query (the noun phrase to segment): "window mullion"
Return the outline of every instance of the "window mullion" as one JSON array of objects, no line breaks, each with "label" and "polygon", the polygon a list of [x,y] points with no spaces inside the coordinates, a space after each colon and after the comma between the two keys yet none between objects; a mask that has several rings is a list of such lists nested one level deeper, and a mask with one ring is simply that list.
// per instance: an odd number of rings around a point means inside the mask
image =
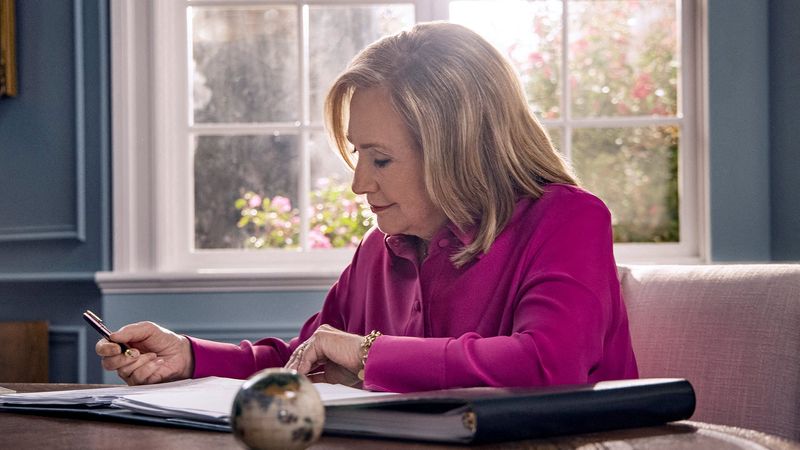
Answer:
[{"label": "window mullion", "polygon": [[563,125],[562,147],[562,151],[567,160],[571,161],[572,157],[572,128],[571,91],[569,81],[569,41],[568,0],[562,0],[562,42],[561,63],[562,67],[561,76],[562,93],[561,98],[561,117]]},{"label": "window mullion", "polygon": [[679,31],[680,64],[678,98],[678,115],[681,119],[678,160],[679,192],[680,242],[703,260],[708,256],[706,230],[707,218],[703,218],[707,207],[707,191],[701,182],[708,163],[703,157],[705,149],[704,141],[701,133],[703,116],[702,111],[705,103],[698,89],[701,76],[699,72],[702,68],[700,43],[702,32],[696,27],[702,27],[705,22],[698,19],[697,15],[701,7],[689,0],[680,0],[676,2]]},{"label": "window mullion", "polygon": [[625,116],[623,117],[589,117],[569,120],[569,125],[571,129],[582,128],[617,128],[640,127],[656,126],[681,125],[686,121],[683,118],[674,116]]},{"label": "window mullion", "polygon": [[298,9],[299,39],[299,93],[300,108],[301,116],[300,120],[299,155],[301,167],[299,181],[300,185],[298,191],[299,198],[298,203],[300,211],[301,226],[299,232],[301,248],[305,251],[309,250],[308,233],[310,226],[310,192],[310,152],[308,146],[309,140],[310,108],[309,37],[309,5],[300,5]]}]

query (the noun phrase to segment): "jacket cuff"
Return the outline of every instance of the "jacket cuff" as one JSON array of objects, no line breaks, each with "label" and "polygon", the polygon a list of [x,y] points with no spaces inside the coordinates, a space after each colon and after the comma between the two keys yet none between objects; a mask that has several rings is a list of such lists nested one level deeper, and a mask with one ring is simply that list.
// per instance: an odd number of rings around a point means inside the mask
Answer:
[{"label": "jacket cuff", "polygon": [[446,379],[445,368],[445,356],[447,343],[453,338],[424,338],[381,335],[377,338],[370,349],[365,369],[364,388],[377,391],[402,392],[411,392],[441,389]]},{"label": "jacket cuff", "polygon": [[192,378],[199,378],[211,376],[215,376],[242,379],[246,378],[256,371],[255,360],[251,342],[244,341],[238,346],[234,344],[216,342],[187,336],[190,341],[194,359],[194,369]]}]

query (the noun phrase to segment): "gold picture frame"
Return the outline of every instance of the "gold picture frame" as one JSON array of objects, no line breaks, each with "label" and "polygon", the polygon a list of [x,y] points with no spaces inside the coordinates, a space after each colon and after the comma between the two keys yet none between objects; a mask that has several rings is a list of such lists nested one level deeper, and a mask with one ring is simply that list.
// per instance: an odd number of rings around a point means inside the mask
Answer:
[{"label": "gold picture frame", "polygon": [[17,88],[15,44],[15,19],[14,0],[0,0],[0,97],[5,96],[17,96]]}]

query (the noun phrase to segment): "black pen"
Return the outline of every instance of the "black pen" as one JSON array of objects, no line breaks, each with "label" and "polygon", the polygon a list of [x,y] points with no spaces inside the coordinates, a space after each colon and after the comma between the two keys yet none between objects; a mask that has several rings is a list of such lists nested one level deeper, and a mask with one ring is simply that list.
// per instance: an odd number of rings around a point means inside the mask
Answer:
[{"label": "black pen", "polygon": [[130,348],[129,348],[124,344],[112,341],[110,338],[111,331],[105,326],[101,318],[89,310],[86,310],[83,314],[83,318],[103,337],[110,342],[115,343],[121,347],[121,352],[130,357],[134,356]]}]

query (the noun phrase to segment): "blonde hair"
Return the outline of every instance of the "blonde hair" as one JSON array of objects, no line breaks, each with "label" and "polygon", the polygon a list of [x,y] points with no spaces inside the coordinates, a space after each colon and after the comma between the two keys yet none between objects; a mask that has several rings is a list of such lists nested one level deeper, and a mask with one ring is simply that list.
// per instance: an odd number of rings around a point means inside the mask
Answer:
[{"label": "blonde hair", "polygon": [[349,166],[354,169],[353,155],[346,137],[349,115],[349,102],[356,89],[383,86],[388,88],[393,106],[403,119],[423,155],[425,183],[431,199],[460,230],[477,227],[475,239],[452,257],[453,263],[460,267],[481,252],[487,252],[512,215],[519,195],[540,198],[546,183],[578,184],[568,166],[554,148],[547,134],[529,108],[521,85],[514,70],[495,48],[473,31],[456,24],[435,22],[418,24],[413,29],[383,38],[361,51],[335,81],[326,98],[325,117],[331,140]]}]

